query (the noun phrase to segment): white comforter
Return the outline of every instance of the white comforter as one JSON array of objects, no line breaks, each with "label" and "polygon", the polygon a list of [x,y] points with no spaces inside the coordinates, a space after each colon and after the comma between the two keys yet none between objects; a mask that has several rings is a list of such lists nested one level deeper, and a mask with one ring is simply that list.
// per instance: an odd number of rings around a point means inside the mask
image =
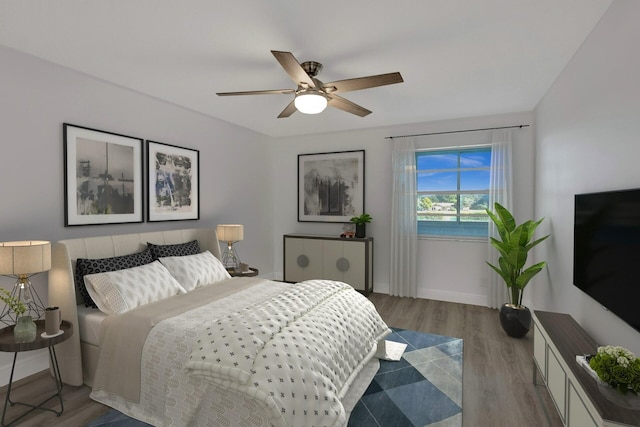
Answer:
[{"label": "white comforter", "polygon": [[272,298],[237,311],[214,322],[201,334],[186,366],[191,373],[256,398],[272,411],[272,424],[279,426],[342,426],[348,421],[341,400],[355,377],[374,354],[378,340],[388,334],[388,329],[369,301],[346,284],[332,281],[316,280],[301,283]]},{"label": "white comforter", "polygon": [[[153,327],[144,344],[141,363],[141,382],[139,399],[130,399],[104,390],[94,389],[91,395],[93,399],[115,408],[135,418],[157,426],[204,425],[277,425],[290,422],[283,416],[275,416],[274,409],[285,407],[282,402],[272,396],[261,396],[246,394],[247,383],[235,388],[225,382],[206,380],[200,375],[192,375],[185,369],[192,351],[199,349],[197,342],[203,329],[217,323],[218,319],[224,319],[247,306],[258,305],[281,293],[300,286],[261,280],[262,283],[225,298],[188,311],[181,315],[164,320]],[[331,383],[332,393],[339,399],[347,388],[352,378],[367,361],[375,349],[375,336],[383,336],[389,331],[369,301],[354,291],[344,292],[350,302],[341,305],[337,300],[327,306],[329,310],[325,315],[318,315],[314,321],[307,324],[308,336],[299,339],[312,349],[316,349],[320,332],[334,340],[338,330],[325,321],[329,318],[342,319],[342,325],[338,328],[346,332],[342,341],[350,343],[337,345],[337,356],[324,359],[324,364],[309,367],[314,378],[325,377],[337,383]],[[373,317],[363,328],[351,320],[352,314],[363,310]],[[339,402],[332,405],[336,424],[345,424]],[[350,346],[354,340],[370,346],[368,350],[354,351]],[[289,352],[295,358],[305,352]],[[321,287],[335,282],[318,283]],[[289,309],[288,303],[283,303],[285,308]],[[351,370],[346,365],[356,367]],[[289,425],[309,425],[305,423]]]}]

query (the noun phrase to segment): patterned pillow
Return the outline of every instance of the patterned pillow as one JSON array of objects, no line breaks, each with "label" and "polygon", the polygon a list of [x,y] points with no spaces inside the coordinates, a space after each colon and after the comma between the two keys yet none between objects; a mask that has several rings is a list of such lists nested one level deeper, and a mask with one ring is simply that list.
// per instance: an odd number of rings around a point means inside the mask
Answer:
[{"label": "patterned pillow", "polygon": [[199,287],[216,283],[231,278],[230,275],[221,263],[209,250],[198,254],[186,256],[167,257],[159,258],[159,261],[168,269],[171,274],[181,285],[187,292]]},{"label": "patterned pillow", "polygon": [[78,258],[76,265],[76,275],[75,280],[76,286],[82,296],[85,306],[97,308],[97,306],[87,291],[83,279],[85,275],[92,274],[115,271],[135,267],[153,262],[152,252],[148,249],[143,250],[145,251],[128,255],[98,259],[92,259]]},{"label": "patterned pillow", "polygon": [[110,272],[86,275],[84,279],[87,289],[100,310],[106,314],[117,313],[123,313],[137,307],[161,300],[178,294],[187,293],[171,275],[168,270],[156,260],[150,264],[123,270]]},{"label": "patterned pillow", "polygon": [[163,245],[158,245],[150,243],[147,243],[148,247],[151,251],[154,261],[162,257],[166,257],[183,256],[192,255],[200,253],[200,249],[197,239],[186,243]]}]

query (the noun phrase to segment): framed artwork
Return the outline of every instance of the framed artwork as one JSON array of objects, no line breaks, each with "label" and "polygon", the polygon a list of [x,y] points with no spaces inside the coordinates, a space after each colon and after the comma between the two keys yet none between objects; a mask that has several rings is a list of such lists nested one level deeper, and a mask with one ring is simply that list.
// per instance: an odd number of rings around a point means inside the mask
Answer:
[{"label": "framed artwork", "polygon": [[148,205],[148,222],[183,220],[199,220],[199,151],[147,140]]},{"label": "framed artwork", "polygon": [[64,123],[63,128],[64,156],[65,216],[65,226],[88,225],[143,222],[144,213],[142,139]]},{"label": "framed artwork", "polygon": [[364,213],[364,154],[364,150],[351,151],[308,154],[298,154],[298,222],[325,222],[348,223],[351,217]]}]

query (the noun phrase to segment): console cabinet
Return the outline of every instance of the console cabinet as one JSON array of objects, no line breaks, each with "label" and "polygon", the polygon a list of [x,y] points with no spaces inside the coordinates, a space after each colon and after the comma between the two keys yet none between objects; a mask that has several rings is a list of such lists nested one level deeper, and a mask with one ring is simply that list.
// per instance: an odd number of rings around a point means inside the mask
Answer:
[{"label": "console cabinet", "polygon": [[533,352],[534,368],[534,383],[537,383],[537,376],[541,376],[565,426],[572,427],[635,426],[640,426],[640,411],[629,410],[616,405],[605,398],[600,392],[595,380],[576,360],[577,355],[595,354],[598,345],[577,323],[570,315],[539,311],[534,311],[534,348]]},{"label": "console cabinet", "polygon": [[373,238],[344,238],[324,236],[293,234],[283,235],[284,241],[284,282],[297,282],[312,279],[325,279],[341,281],[349,284],[367,296],[372,291],[373,285]]}]

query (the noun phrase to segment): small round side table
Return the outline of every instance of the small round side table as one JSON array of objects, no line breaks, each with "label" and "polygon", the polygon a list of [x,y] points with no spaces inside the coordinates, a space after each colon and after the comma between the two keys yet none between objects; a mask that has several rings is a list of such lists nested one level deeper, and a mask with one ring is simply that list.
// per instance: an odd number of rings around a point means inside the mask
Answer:
[{"label": "small round side table", "polygon": [[[60,328],[64,333],[47,339],[41,335],[45,332],[45,324],[44,320],[36,320],[37,331],[35,341],[24,343],[16,343],[13,333],[13,327],[6,327],[0,331],[0,352],[14,352],[12,368],[7,390],[2,417],[2,426],[9,426],[25,416],[35,410],[46,410],[54,413],[59,417],[63,412],[64,408],[61,393],[63,384],[62,382],[54,346],[65,341],[73,335],[73,325],[67,321],[63,321]],[[13,378],[17,356],[20,352],[42,349],[48,348],[50,360],[56,385],[56,393],[40,403],[36,405],[20,402],[13,402],[10,397]],[[17,404],[29,407],[29,410],[10,422],[5,423],[5,417],[8,403],[12,406]],[[60,407],[60,411],[48,408],[44,408],[43,405],[55,397],[59,397]]]},{"label": "small round side table", "polygon": [[253,277],[258,275],[259,274],[259,270],[257,268],[249,267],[249,271],[243,272],[237,272],[233,270],[228,270],[230,275],[233,277]]}]

